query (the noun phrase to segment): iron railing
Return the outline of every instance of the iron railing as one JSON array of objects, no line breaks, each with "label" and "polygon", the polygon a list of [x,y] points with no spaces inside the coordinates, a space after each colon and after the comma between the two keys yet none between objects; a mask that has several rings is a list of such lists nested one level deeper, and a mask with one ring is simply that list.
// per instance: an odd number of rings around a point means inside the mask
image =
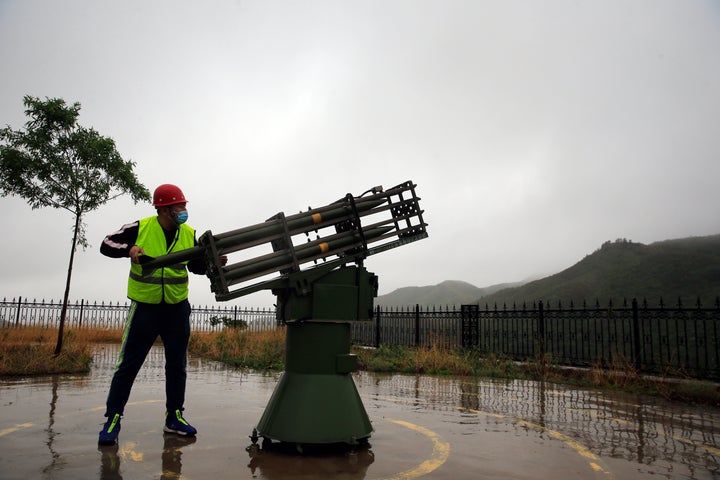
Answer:
[{"label": "iron railing", "polygon": [[[443,348],[476,350],[481,355],[493,354],[520,361],[541,359],[560,365],[611,368],[633,368],[643,373],[679,375],[720,381],[720,299],[716,299],[713,307],[702,307],[699,302],[689,308],[680,303],[670,307],[662,303],[656,308],[634,301],[616,307],[611,304],[603,308],[599,305],[575,307],[572,303],[567,307],[558,304],[553,308],[541,301],[529,306],[506,308],[472,305],[457,307],[422,307],[376,308],[374,317],[368,321],[352,322],[352,340],[354,344],[367,346],[396,345],[415,347],[439,346]],[[277,327],[275,309],[246,309],[235,306],[215,307],[193,306],[191,316],[191,328],[195,331],[217,331],[239,322],[250,331],[270,330]],[[59,324],[61,303],[19,299],[0,301],[0,327],[24,326],[55,327]],[[66,328],[123,328],[127,315],[129,303],[101,303],[82,300],[68,305]]]},{"label": "iron railing", "polygon": [[720,299],[716,299],[713,307],[703,308],[698,301],[692,308],[679,303],[669,308],[661,302],[658,307],[651,307],[645,302],[625,302],[619,307],[594,305],[577,308],[571,303],[568,309],[559,304],[553,309],[538,301],[530,307],[495,307],[472,305],[439,308],[418,306],[389,309],[377,308],[372,321],[354,323],[353,328],[353,342],[364,346],[401,345],[414,347],[436,345],[448,348],[462,348],[476,350],[480,355],[495,354],[519,361],[542,359],[558,365],[630,369],[643,373],[677,375],[720,380]]},{"label": "iron railing", "polygon": [[[243,308],[228,305],[223,307],[192,306],[190,321],[192,330],[205,332],[220,331],[228,325],[241,325],[251,331],[260,331],[274,329],[277,324],[274,308]],[[90,302],[83,299],[68,304],[65,328],[76,328],[122,329],[125,323],[130,304],[126,302]],[[15,326],[34,326],[44,328],[56,327],[59,323],[62,306],[62,302],[29,300],[21,298],[11,300],[3,299],[0,303],[0,326],[10,327]]]}]

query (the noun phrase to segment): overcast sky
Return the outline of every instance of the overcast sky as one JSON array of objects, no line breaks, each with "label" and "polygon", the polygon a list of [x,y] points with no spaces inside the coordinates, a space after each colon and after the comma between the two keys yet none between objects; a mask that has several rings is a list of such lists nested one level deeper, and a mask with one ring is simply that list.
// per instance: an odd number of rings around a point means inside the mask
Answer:
[{"label": "overcast sky", "polygon": [[[200,232],[219,233],[263,221],[281,211],[289,215],[380,184],[388,188],[410,179],[416,182],[430,238],[370,257],[365,265],[380,277],[380,295],[405,286],[433,285],[446,280],[462,280],[480,287],[556,273],[576,263],[607,240],[626,238],[640,243],[720,233],[720,3],[715,0],[461,1],[134,1],[124,2],[0,0],[0,125],[24,128],[23,94],[81,103],[80,123],[114,139],[123,158],[135,161],[138,179],[152,191],[160,183],[178,183],[189,200],[189,223]],[[72,217],[65,211],[31,210],[21,198],[0,198],[5,234],[0,242],[4,260],[0,296],[61,299],[69,257]],[[121,197],[86,216],[91,247],[77,253],[71,299],[123,301],[129,261],[108,259],[98,252],[103,237],[126,223],[153,214],[152,206]],[[207,278],[192,278],[191,303],[214,304]],[[270,305],[274,298],[266,294],[231,301],[241,306]]]}]

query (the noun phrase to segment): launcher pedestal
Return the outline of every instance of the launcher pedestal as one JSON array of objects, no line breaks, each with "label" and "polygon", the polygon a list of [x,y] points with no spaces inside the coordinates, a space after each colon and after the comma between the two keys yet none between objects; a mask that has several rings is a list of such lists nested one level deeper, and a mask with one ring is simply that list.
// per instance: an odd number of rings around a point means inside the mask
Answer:
[{"label": "launcher pedestal", "polygon": [[351,375],[357,368],[357,357],[350,353],[351,333],[351,321],[365,319],[372,314],[372,301],[377,292],[377,278],[361,267],[347,266],[331,272],[313,282],[310,292],[304,295],[292,290],[278,291],[278,310],[293,318],[310,318],[306,320],[286,320],[286,365],[285,370],[258,424],[256,434],[264,439],[303,445],[332,444],[356,445],[369,437],[372,432],[372,427]]},{"label": "launcher pedestal", "polygon": [[341,444],[355,445],[372,435],[372,427],[351,375],[358,363],[350,359],[349,350],[350,324],[346,322],[338,323],[311,321],[287,325],[287,345],[288,351],[286,368],[257,426],[257,434],[264,439],[304,445],[311,444]]}]

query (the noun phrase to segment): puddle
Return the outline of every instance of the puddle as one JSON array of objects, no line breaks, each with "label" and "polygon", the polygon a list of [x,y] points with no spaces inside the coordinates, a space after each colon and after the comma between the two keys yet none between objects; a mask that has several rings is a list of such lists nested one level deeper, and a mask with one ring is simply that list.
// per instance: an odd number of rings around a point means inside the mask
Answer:
[{"label": "puddle", "polygon": [[103,417],[105,397],[117,354],[117,346],[107,345],[97,350],[91,374],[85,375],[38,377],[0,380],[0,479],[50,478],[54,479],[209,478],[214,480],[253,478],[278,479],[323,479],[502,478],[554,479],[559,478],[627,478],[708,479],[720,477],[720,410],[613,392],[578,390],[541,382],[359,373],[353,376],[374,429],[368,447],[337,455],[306,454],[249,449],[249,435],[262,414],[280,374],[239,370],[199,358],[189,359],[186,416],[200,430],[197,439],[185,439],[161,434],[164,414],[164,375],[162,347],[154,347],[137,379],[123,420],[119,446],[99,449],[96,444]]}]

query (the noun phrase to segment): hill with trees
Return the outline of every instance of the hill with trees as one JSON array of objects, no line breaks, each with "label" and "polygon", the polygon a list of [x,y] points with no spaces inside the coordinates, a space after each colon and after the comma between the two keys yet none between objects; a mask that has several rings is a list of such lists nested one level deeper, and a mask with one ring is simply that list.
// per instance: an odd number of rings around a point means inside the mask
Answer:
[{"label": "hill with trees", "polygon": [[378,298],[376,304],[385,306],[414,305],[459,305],[465,303],[475,303],[492,306],[532,304],[540,299],[555,305],[559,301],[568,306],[571,301],[578,306],[585,302],[594,305],[596,301],[605,306],[611,301],[616,305],[633,298],[644,299],[652,306],[658,305],[661,299],[667,305],[676,305],[679,299],[686,305],[694,305],[700,299],[702,306],[713,306],[720,293],[720,235],[660,241],[646,245],[623,239],[603,243],[601,247],[572,266],[556,274],[534,281],[483,288],[478,288],[464,282],[448,281],[431,287],[409,287],[400,289]]}]

